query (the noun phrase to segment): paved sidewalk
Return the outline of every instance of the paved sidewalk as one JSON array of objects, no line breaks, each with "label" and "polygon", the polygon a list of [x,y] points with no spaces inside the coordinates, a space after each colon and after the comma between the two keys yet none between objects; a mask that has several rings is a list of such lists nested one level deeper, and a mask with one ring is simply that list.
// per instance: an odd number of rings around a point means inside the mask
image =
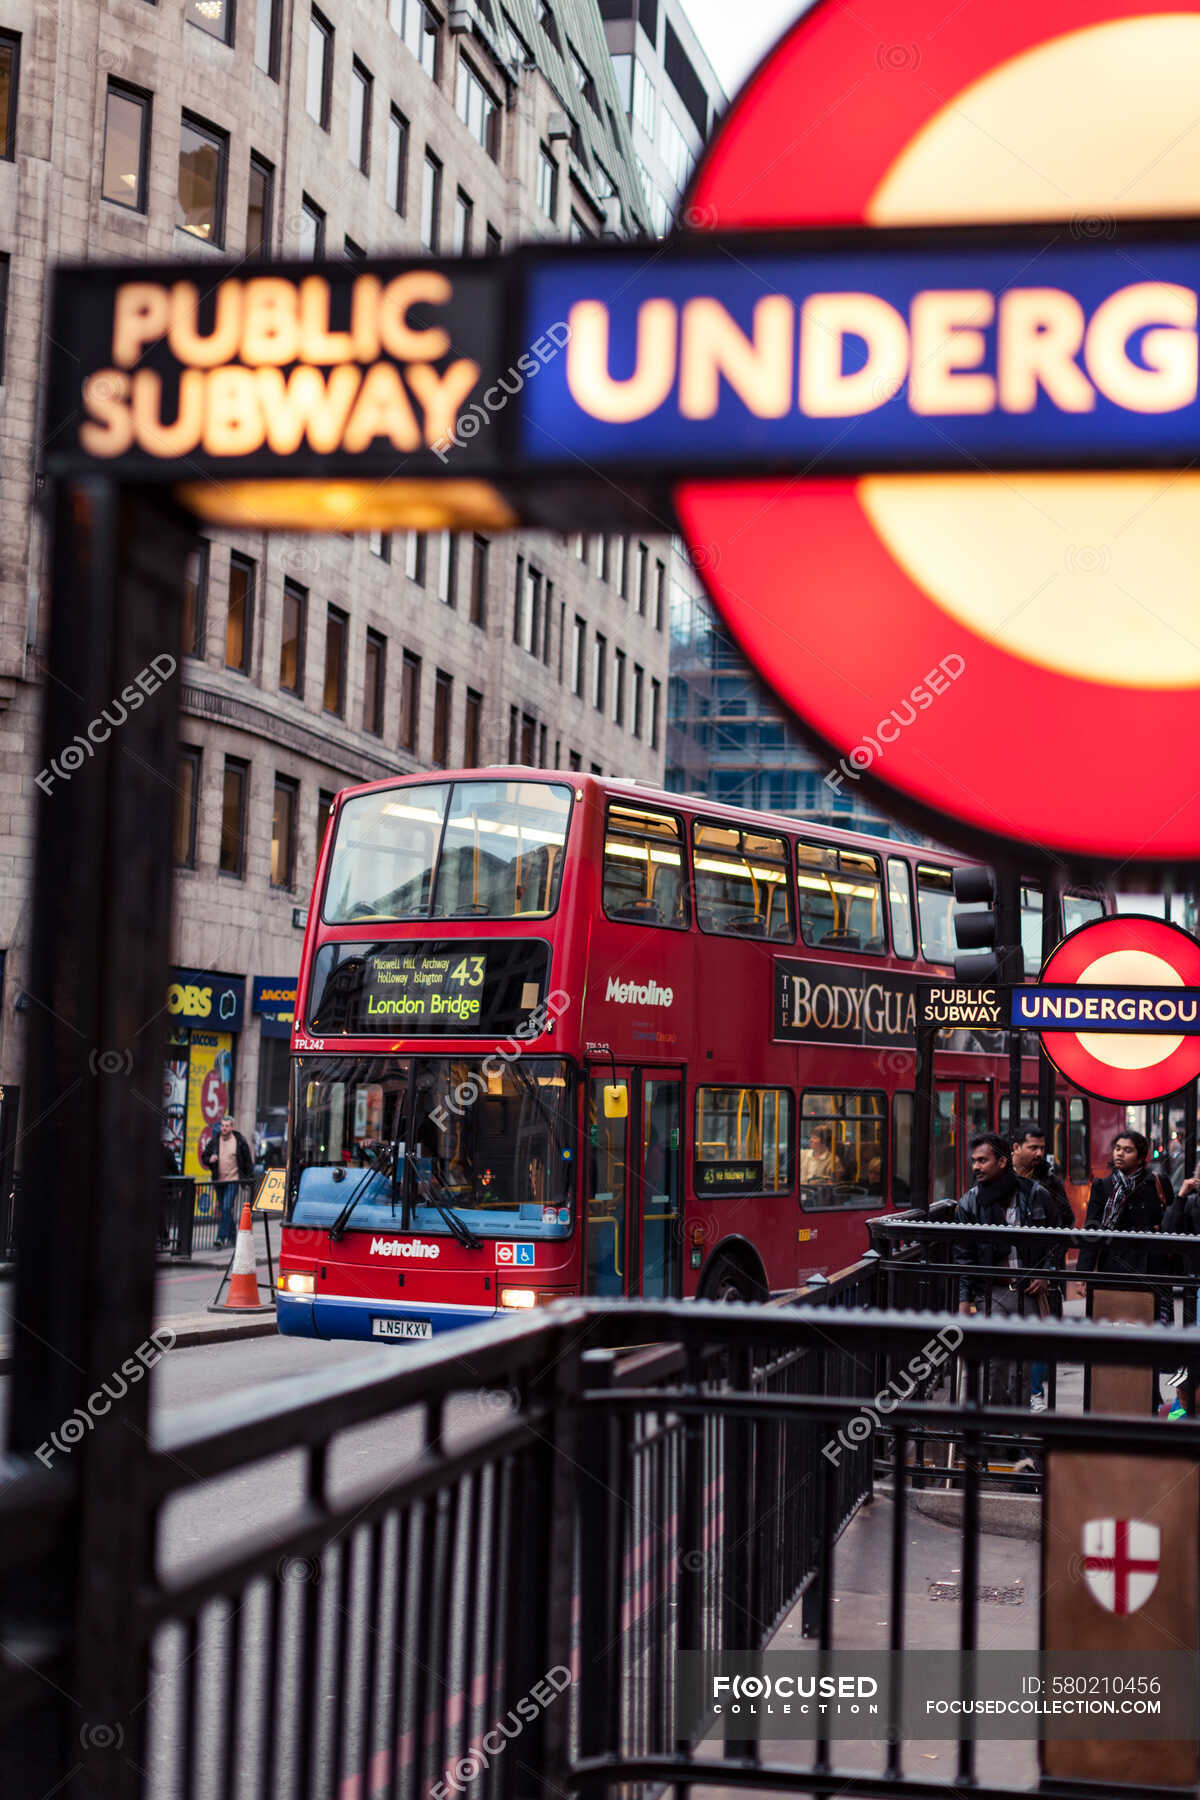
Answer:
[{"label": "paved sidewalk", "polygon": [[[156,1271],[155,1296],[155,1325],[168,1328],[175,1334],[175,1348],[192,1347],[237,1338],[271,1336],[276,1330],[274,1311],[260,1313],[208,1312],[208,1304],[215,1299],[221,1278],[230,1261],[232,1251],[197,1250],[189,1262],[160,1259]],[[10,1366],[15,1327],[13,1312],[16,1285],[11,1279],[0,1282],[0,1373]],[[260,1296],[266,1301],[269,1295],[268,1270],[263,1220],[253,1221]],[[279,1224],[271,1220],[271,1253],[273,1266],[278,1266]]]}]

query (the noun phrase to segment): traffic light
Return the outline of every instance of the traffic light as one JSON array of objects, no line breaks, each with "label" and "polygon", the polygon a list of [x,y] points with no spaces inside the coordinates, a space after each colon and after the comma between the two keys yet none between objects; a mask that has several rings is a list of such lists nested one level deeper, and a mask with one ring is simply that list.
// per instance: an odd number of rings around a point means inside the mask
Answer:
[{"label": "traffic light", "polygon": [[[953,876],[955,939],[960,953],[954,957],[955,980],[974,985],[1019,983],[1024,977],[1024,960],[1020,942],[1019,884],[1015,878],[998,881],[994,869],[983,865],[956,867]],[[968,905],[979,910],[962,911]]]}]

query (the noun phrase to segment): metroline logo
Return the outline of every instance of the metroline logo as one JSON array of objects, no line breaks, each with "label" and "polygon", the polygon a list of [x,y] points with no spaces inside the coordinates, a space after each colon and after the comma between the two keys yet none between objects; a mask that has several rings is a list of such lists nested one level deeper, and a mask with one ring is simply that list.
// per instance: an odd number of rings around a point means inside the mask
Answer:
[{"label": "metroline logo", "polygon": [[397,1256],[412,1259],[437,1259],[440,1254],[440,1245],[418,1241],[404,1241],[392,1238],[374,1237],[371,1242],[370,1255]]},{"label": "metroline logo", "polygon": [[673,1005],[673,988],[659,986],[653,979],[645,986],[632,981],[622,981],[615,977],[609,977],[605,997],[607,1002],[665,1007]]}]

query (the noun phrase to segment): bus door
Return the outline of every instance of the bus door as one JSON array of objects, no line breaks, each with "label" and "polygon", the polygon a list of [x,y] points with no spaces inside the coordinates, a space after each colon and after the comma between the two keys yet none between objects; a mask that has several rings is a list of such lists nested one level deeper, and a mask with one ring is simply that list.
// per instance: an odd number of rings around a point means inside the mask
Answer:
[{"label": "bus door", "polygon": [[662,1071],[641,1071],[636,1140],[639,1144],[640,1238],[638,1250],[640,1285],[636,1291],[653,1300],[681,1297],[682,1241],[682,1074]]},{"label": "bus door", "polygon": [[629,1070],[620,1067],[592,1073],[587,1083],[585,1125],[586,1172],[585,1185],[583,1292],[590,1296],[619,1297],[636,1290],[630,1285],[631,1262],[629,1239],[630,1205],[630,1155],[633,1086]]},{"label": "bus door", "polygon": [[931,1151],[931,1200],[959,1198],[972,1183],[969,1145],[972,1135],[992,1129],[991,1082],[953,1082],[939,1081],[936,1088]]}]

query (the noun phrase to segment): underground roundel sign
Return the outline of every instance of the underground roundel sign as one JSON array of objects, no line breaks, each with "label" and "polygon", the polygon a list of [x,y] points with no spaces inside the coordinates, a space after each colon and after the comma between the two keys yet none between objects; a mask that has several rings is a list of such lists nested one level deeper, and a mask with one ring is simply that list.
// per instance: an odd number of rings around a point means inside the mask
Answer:
[{"label": "underground roundel sign", "polygon": [[[841,796],[874,781],[901,811],[1087,860],[1163,862],[1200,856],[1200,789],[1188,754],[1200,691],[1200,467],[1155,468],[1154,438],[1194,411],[1196,297],[1197,276],[1175,285],[1149,330],[1130,313],[1118,356],[1123,389],[1144,416],[1128,468],[1027,473],[989,468],[985,434],[967,472],[824,476],[804,458],[778,479],[687,481],[675,495],[693,557],[727,625],[756,669],[826,750],[831,785]],[[1200,66],[1200,5],[1168,0],[1006,0],[1002,6],[927,0],[817,0],[746,85],[698,170],[681,219],[686,232],[781,231],[791,228],[1062,224],[1051,250],[1114,239],[1125,221],[1196,213],[1196,68]],[[1071,296],[1058,297],[1050,261],[1021,273],[1022,307],[1038,309],[1038,342],[1006,370],[999,313],[983,295],[974,339],[959,294],[925,296],[926,320],[945,302],[953,341],[933,339],[938,376],[976,380],[978,429],[1027,413],[1050,433],[1056,418],[1103,412],[1117,363],[1070,333]],[[884,402],[895,404],[894,369],[877,395],[867,374],[844,422],[847,451],[866,411],[878,431]],[[844,376],[853,375],[853,331],[843,334]]]},{"label": "underground roundel sign", "polygon": [[[1200,1076],[1200,943],[1181,928],[1155,918],[1117,914],[1082,927],[1065,938],[1044,965],[1037,984],[1012,990],[1012,1023],[1039,1030],[1048,1057],[1071,1084],[1096,1097],[1134,1105],[1175,1093]],[[1058,1022],[1079,1022],[1076,1030],[1055,1029]]]}]

